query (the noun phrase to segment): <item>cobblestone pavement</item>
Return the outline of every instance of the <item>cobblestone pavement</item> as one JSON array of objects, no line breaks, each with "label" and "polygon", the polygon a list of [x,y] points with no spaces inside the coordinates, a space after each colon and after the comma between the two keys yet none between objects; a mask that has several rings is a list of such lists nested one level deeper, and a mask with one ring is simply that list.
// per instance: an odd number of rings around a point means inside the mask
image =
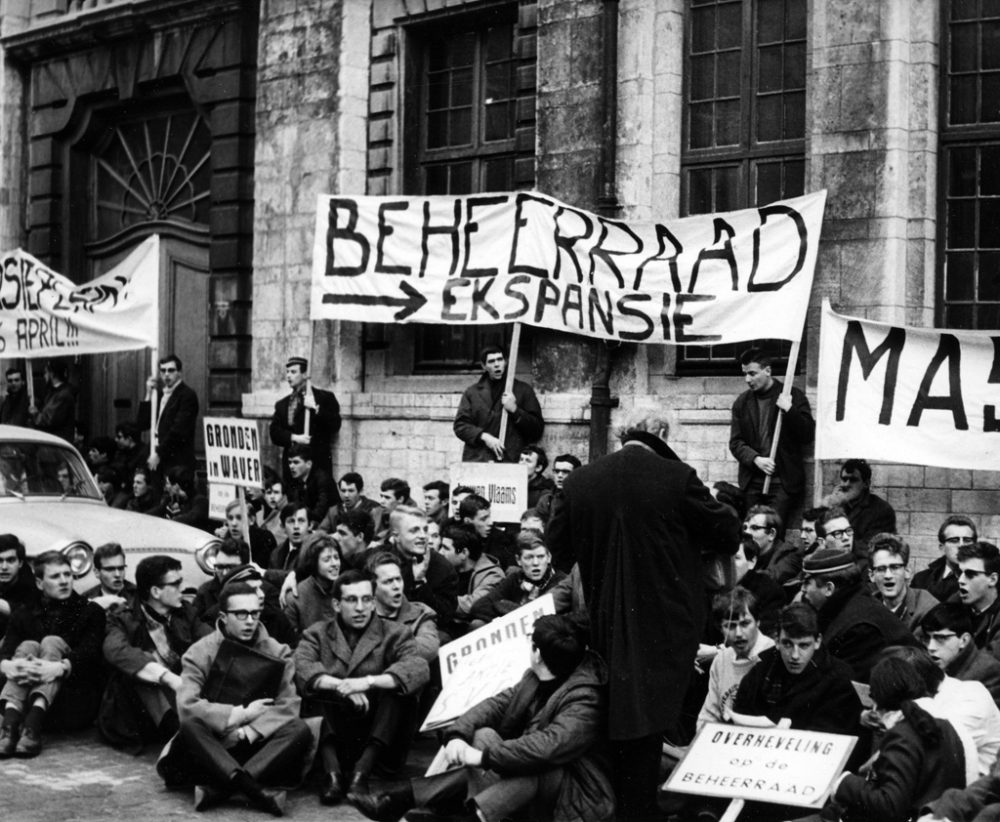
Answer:
[{"label": "cobblestone pavement", "polygon": [[[137,757],[117,751],[101,743],[95,730],[83,734],[46,736],[46,748],[36,760],[0,760],[3,810],[0,816],[5,822],[92,822],[112,820],[155,822],[159,820],[202,819],[213,822],[249,822],[271,819],[268,815],[235,802],[199,814],[193,811],[191,791],[167,790],[155,772],[156,751],[149,751]],[[360,822],[366,818],[347,803],[332,809],[320,805],[314,787],[307,786],[289,794],[285,817],[300,822]],[[410,760],[415,770],[428,764],[436,746],[432,740],[420,738]]]}]

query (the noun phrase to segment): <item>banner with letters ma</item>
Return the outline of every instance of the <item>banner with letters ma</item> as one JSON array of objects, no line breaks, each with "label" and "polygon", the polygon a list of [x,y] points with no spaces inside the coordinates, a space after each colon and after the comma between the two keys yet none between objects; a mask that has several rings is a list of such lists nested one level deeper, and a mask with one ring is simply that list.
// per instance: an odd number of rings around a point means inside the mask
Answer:
[{"label": "banner with letters ma", "polygon": [[101,353],[157,347],[158,343],[159,238],[155,235],[145,240],[114,268],[97,278],[78,284],[55,272],[21,249],[3,253],[0,262],[0,357],[27,358]]},{"label": "banner with letters ma", "polygon": [[759,338],[800,339],[811,290],[826,191],[751,209],[643,224],[606,218],[571,206],[538,192],[419,197],[321,196],[318,201],[310,318],[394,323],[481,324],[517,322],[599,338],[629,342],[685,344],[729,343]]},{"label": "banner with letters ma", "polygon": [[953,468],[1000,470],[1000,332],[978,332],[895,326],[837,315],[824,300],[820,338],[816,448],[817,459],[863,458]]}]

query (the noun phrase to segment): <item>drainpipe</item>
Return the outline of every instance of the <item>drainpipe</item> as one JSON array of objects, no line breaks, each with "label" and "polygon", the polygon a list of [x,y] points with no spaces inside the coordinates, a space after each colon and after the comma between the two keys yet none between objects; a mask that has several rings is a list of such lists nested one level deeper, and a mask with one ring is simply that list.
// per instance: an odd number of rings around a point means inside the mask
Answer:
[{"label": "drainpipe", "polygon": [[[603,125],[601,151],[601,169],[600,192],[597,198],[598,213],[607,217],[618,217],[621,209],[616,195],[617,187],[616,169],[617,151],[617,50],[619,0],[605,0],[602,13],[603,59],[601,80],[602,86],[602,99],[601,112]],[[596,363],[590,398],[591,415],[590,419],[589,456],[590,462],[606,454],[611,415],[611,409],[618,406],[619,398],[611,396],[610,379],[615,351],[610,348],[621,344],[597,340],[596,345]]]}]

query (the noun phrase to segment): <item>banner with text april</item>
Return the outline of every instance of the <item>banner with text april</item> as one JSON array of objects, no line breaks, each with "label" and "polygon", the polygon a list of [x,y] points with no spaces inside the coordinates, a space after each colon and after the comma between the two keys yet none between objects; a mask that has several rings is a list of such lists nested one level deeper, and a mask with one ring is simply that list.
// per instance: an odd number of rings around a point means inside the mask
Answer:
[{"label": "banner with text april", "polygon": [[823,460],[855,457],[943,467],[1000,470],[1000,333],[905,327],[837,315],[824,300],[820,339],[816,457]]},{"label": "banner with text april", "polygon": [[158,343],[159,238],[155,235],[146,239],[115,267],[99,277],[79,284],[53,271],[28,253],[18,249],[3,254],[0,260],[0,356],[27,358],[112,352],[156,347]]},{"label": "banner with text april", "polygon": [[738,342],[762,337],[795,340],[801,336],[813,278],[826,192],[822,191],[756,208],[652,223],[618,221],[584,211],[537,192],[421,197],[321,196],[318,201],[310,318],[442,324],[485,324],[517,322],[605,339],[649,343],[701,344]]}]

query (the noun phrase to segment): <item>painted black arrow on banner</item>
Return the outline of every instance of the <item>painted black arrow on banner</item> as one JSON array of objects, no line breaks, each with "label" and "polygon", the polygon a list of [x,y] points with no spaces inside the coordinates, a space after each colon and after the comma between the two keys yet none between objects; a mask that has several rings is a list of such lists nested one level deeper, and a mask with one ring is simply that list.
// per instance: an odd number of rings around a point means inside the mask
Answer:
[{"label": "painted black arrow on banner", "polygon": [[396,321],[404,320],[419,310],[427,301],[426,297],[404,280],[400,284],[400,290],[407,296],[401,297],[354,295],[330,294],[324,294],[322,300],[323,304],[341,304],[365,306],[399,306],[400,310],[393,316]]}]

